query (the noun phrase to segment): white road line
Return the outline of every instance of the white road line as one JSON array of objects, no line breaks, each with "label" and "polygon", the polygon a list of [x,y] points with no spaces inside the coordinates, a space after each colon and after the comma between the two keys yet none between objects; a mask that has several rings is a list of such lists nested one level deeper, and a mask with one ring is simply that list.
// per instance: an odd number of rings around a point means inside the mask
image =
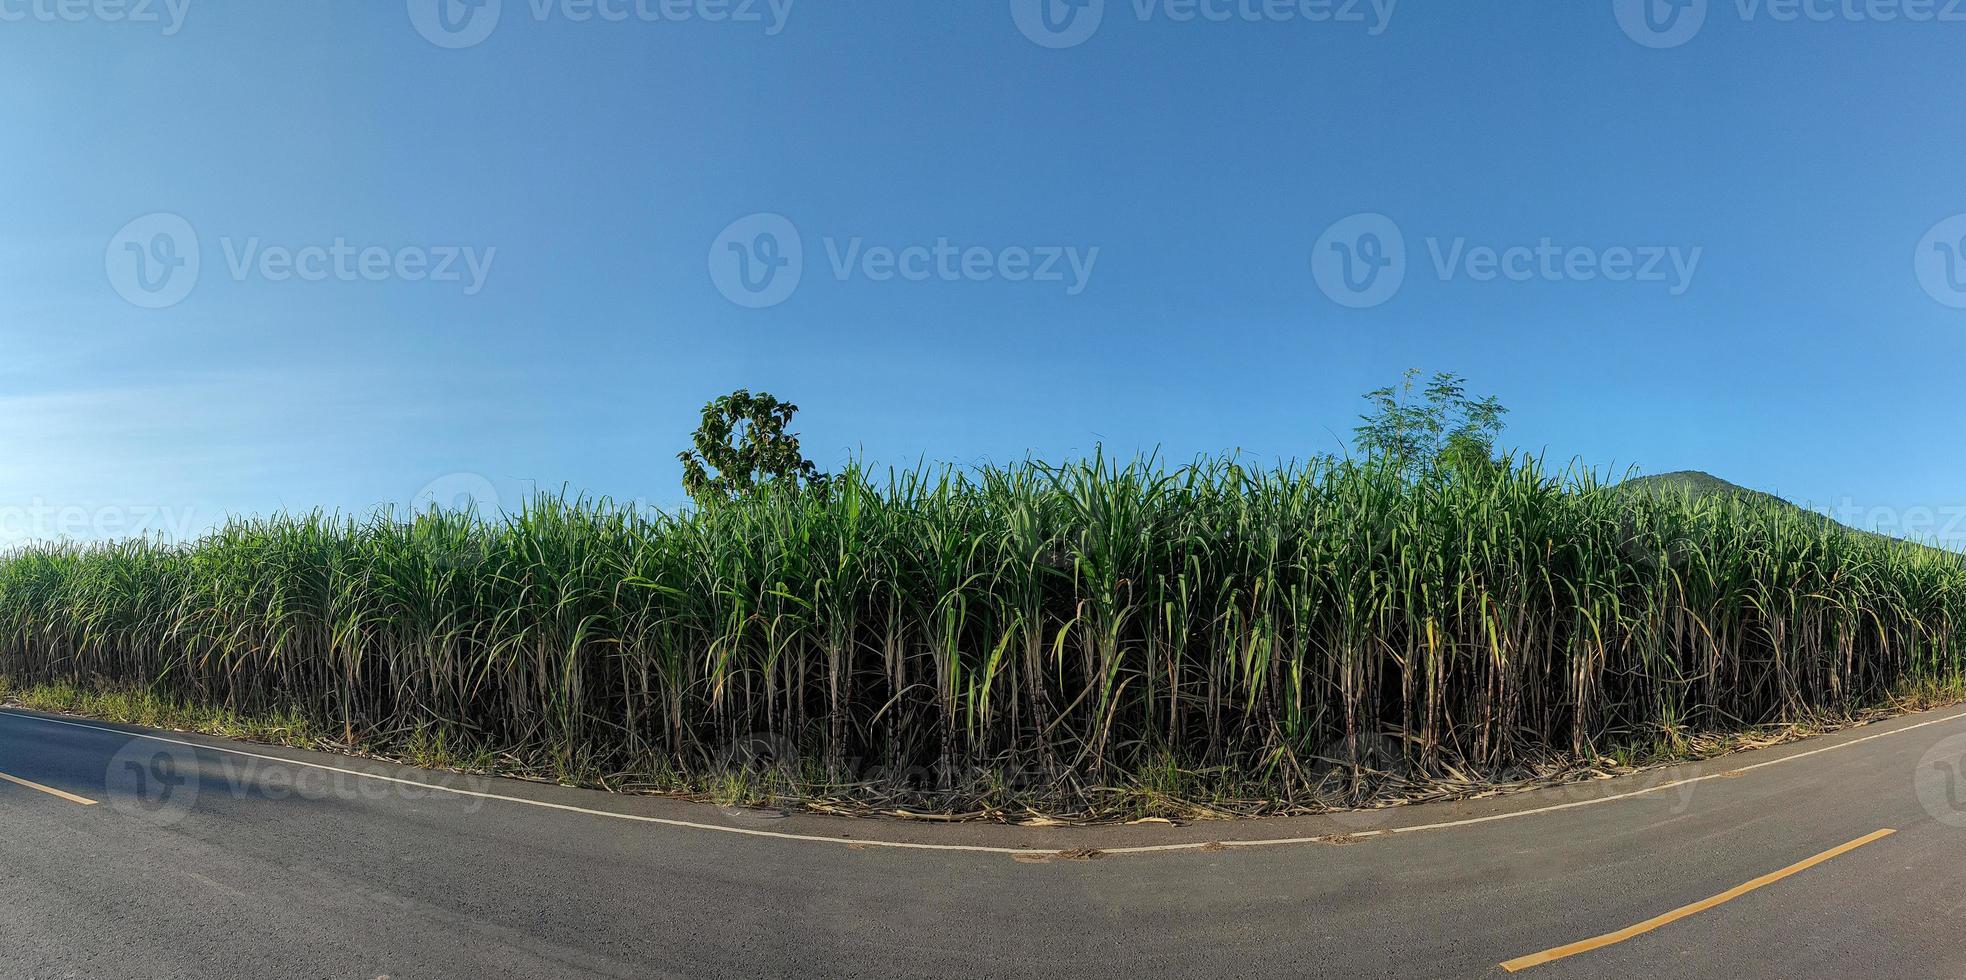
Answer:
[{"label": "white road line", "polygon": [[[1032,856],[1060,855],[1058,848],[1022,848],[981,845],[921,843],[833,837],[752,829],[609,811],[458,788],[153,735],[0,709],[0,713],[23,719],[323,771],[469,797],[613,819],[762,838],[869,848]],[[1966,719],[1966,711],[1784,757],[1610,796],[1459,820],[1326,836],[1196,842],[1097,849],[1103,856],[1328,843],[1336,837],[1362,838],[1455,828],[1532,816],[1629,799],[1700,782],[1774,766],[1929,727]]]},{"label": "white road line", "polygon": [[1682,779],[1634,791],[1593,799],[1552,805],[1540,808],[1439,823],[1392,828],[1390,832],[1395,834],[1446,829],[1559,811],[1627,799],[1724,777],[1732,778],[1748,772],[1822,754],[1936,725],[1966,718],[1966,711],[1943,718],[1934,719],[1820,748],[1729,770]]}]

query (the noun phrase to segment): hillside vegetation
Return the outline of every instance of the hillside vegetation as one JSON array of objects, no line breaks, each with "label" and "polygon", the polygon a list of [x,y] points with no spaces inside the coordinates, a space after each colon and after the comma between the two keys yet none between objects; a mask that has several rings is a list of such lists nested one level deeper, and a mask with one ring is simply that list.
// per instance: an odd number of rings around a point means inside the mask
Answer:
[{"label": "hillside vegetation", "polygon": [[1619,485],[1624,489],[1656,495],[1667,494],[1697,498],[1708,497],[1734,498],[1749,503],[1793,511],[1799,520],[1816,522],[1826,527],[1843,529],[1847,533],[1914,550],[1930,552],[1936,556],[1950,552],[1919,542],[1906,540],[1843,525],[1828,516],[1802,507],[1775,495],[1743,487],[1707,473],[1696,471],[1677,471],[1658,475],[1632,478]]}]

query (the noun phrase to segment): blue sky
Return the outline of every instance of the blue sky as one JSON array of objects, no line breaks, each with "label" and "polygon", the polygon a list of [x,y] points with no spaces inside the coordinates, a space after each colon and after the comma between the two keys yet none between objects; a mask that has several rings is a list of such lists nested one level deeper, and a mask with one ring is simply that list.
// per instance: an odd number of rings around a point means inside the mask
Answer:
[{"label": "blue sky", "polygon": [[972,462],[1158,449],[1169,458],[1229,449],[1285,458],[1339,449],[1368,391],[1411,367],[1457,371],[1510,406],[1513,445],[1603,467],[1696,468],[1835,510],[1857,523],[1965,538],[1966,462],[1956,450],[1966,297],[1944,265],[1966,236],[1961,90],[1966,11],[1896,2],[1721,0],[1680,9],[1608,0],[1472,3],[1455,0],[1106,0],[1074,11],[1061,0],[641,0],[512,0],[477,10],[430,1],[178,0],[0,0],[0,260],[0,542],[161,524],[195,530],[233,513],[368,508],[425,494],[492,493],[509,506],[534,484],[674,505],[680,450],[704,400],[743,385],[797,400],[811,456]]}]

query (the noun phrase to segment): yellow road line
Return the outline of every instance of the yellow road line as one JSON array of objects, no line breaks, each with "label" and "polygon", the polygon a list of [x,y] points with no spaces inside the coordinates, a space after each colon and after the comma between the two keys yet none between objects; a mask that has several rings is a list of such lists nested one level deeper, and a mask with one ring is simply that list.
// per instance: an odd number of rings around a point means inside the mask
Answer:
[{"label": "yellow road line", "polygon": [[63,799],[70,802],[85,806],[97,805],[97,801],[85,798],[4,773],[0,771],[0,779],[21,786]]},{"label": "yellow road line", "polygon": [[1615,944],[1654,930],[1683,918],[1705,911],[1894,833],[1894,829],[1882,829],[1736,887],[1713,897],[1691,904],[1618,931],[1510,960],[1499,965],[1512,973]]}]

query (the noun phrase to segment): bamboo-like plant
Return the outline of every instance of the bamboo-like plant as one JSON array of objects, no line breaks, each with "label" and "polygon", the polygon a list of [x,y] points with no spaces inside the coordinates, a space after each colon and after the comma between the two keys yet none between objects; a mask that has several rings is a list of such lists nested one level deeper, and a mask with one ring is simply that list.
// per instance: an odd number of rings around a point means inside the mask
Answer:
[{"label": "bamboo-like plant", "polygon": [[441,512],[355,519],[316,513],[236,522],[197,542],[34,547],[0,558],[0,673],[16,682],[133,689],[244,715],[285,712],[374,748],[438,739],[461,754],[496,755],[551,775],[649,787],[698,788],[733,778],[779,792],[970,809],[989,805],[1099,811],[1148,795],[1281,806],[1327,803],[1449,771],[1497,778],[1672,732],[1731,730],[1867,706],[1906,683],[1958,677],[1966,635],[1966,565],[1953,553],[1899,546],[1745,499],[1631,494],[1578,469],[1549,475],[1538,465],[1444,467],[1419,478],[1388,464],[1328,460],[1262,471],[1230,457],[1174,467],[1096,457],[1074,463],[872,473],[850,466],[823,495],[769,487],[712,507],[673,514],[546,496],[505,517]]}]

